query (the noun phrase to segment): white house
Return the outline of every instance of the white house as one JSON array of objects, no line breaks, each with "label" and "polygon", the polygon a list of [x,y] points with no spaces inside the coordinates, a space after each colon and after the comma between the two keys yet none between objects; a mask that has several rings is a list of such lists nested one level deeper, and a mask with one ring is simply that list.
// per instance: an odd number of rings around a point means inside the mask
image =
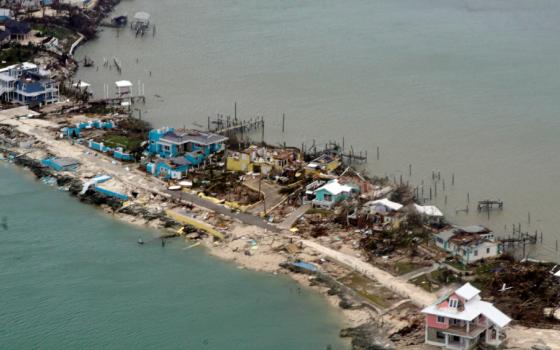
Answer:
[{"label": "white house", "polygon": [[452,254],[460,259],[464,265],[475,262],[482,259],[495,257],[501,254],[502,247],[495,239],[494,234],[490,230],[483,226],[474,225],[476,226],[457,227],[434,234],[435,244],[440,248]]}]

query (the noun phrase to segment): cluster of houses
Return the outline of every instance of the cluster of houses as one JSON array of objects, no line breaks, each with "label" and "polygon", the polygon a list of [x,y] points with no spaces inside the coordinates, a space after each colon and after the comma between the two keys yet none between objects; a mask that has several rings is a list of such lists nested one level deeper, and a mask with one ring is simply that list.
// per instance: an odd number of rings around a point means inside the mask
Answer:
[{"label": "cluster of houses", "polygon": [[5,102],[31,106],[45,105],[58,102],[59,98],[59,90],[58,83],[50,78],[50,72],[40,69],[36,64],[25,62],[0,69],[0,99]]}]

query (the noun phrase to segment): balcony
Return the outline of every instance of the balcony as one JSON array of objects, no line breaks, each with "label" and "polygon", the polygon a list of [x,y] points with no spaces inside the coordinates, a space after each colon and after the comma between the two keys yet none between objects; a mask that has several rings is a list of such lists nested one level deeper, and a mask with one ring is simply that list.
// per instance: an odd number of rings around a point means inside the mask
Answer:
[{"label": "balcony", "polygon": [[473,338],[479,335],[485,330],[486,330],[486,326],[482,325],[474,324],[470,324],[469,327],[469,331],[467,332],[467,326],[451,325],[443,332],[453,335],[455,335],[463,337]]}]

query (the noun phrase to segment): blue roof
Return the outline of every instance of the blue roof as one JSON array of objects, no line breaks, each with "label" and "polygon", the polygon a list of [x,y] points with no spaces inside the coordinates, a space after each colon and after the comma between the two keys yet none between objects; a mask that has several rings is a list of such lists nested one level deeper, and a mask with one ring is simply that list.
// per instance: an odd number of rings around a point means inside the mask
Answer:
[{"label": "blue roof", "polygon": [[310,263],[299,261],[301,262],[296,262],[291,264],[296,267],[297,267],[314,272],[318,271],[318,268],[314,265]]}]

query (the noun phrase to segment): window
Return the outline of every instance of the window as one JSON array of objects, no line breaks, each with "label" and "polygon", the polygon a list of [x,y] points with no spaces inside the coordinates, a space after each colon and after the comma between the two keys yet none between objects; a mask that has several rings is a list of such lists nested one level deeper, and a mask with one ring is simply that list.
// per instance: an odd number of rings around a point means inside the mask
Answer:
[{"label": "window", "polygon": [[332,195],[328,194],[325,194],[324,197],[324,201],[331,202],[332,200]]},{"label": "window", "polygon": [[437,331],[439,332],[436,332],[436,338],[439,339],[443,339],[441,340],[445,339],[445,335],[441,332]]},{"label": "window", "polygon": [[474,250],[474,256],[478,256],[478,250]]},{"label": "window", "polygon": [[445,318],[441,316],[438,316],[437,318],[437,322],[440,323],[445,323]]},{"label": "window", "polygon": [[449,307],[452,308],[457,308],[458,306],[458,300],[456,299],[450,299],[449,302]]},{"label": "window", "polygon": [[168,151],[170,150],[170,146],[168,145],[163,145],[163,150]]},{"label": "window", "polygon": [[487,254],[490,254],[490,248],[487,248],[486,251]]}]

